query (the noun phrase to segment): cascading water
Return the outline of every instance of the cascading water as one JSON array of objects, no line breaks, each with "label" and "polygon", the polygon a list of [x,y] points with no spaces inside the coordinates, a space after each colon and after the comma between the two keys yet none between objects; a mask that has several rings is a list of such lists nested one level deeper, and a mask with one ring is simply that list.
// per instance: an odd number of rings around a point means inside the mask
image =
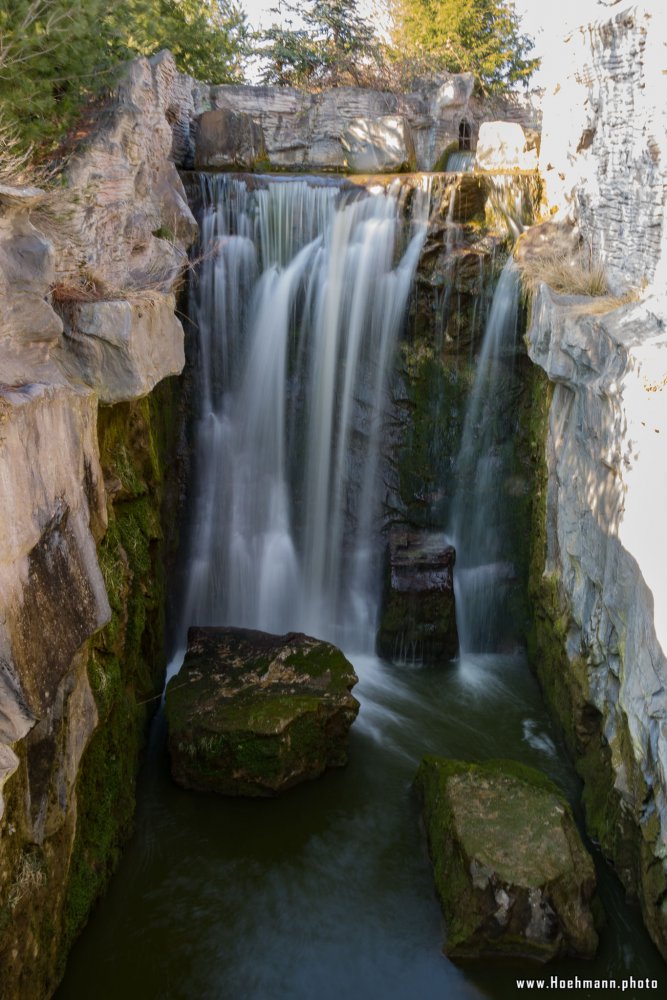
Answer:
[{"label": "cascading water", "polygon": [[[491,960],[460,968],[441,956],[441,917],[409,788],[424,753],[464,760],[503,756],[538,767],[576,797],[578,782],[562,754],[540,693],[521,656],[462,656],[457,668],[439,663],[412,669],[354,653],[362,711],[350,734],[350,764],[270,802],[189,793],[172,782],[164,765],[160,713],[141,776],[136,829],[110,887],[71,956],[58,1000],[88,1000],[94,981],[96,1000],[117,1000],[118,996],[317,1000],[404,1000],[417,996],[422,1000],[509,1000],[516,996],[518,967]],[[427,189],[360,190],[324,182],[204,179],[203,268],[192,315],[198,326],[196,474],[183,624],[222,622],[339,633],[333,623],[352,622],[346,639],[353,648],[372,609],[373,503],[381,470],[379,447],[385,377],[425,227]],[[498,590],[474,596],[475,567],[502,564],[506,557],[485,533],[507,536],[496,500],[507,495],[506,436],[485,426],[513,427],[496,403],[512,364],[516,276],[508,268],[497,287],[457,465],[472,492],[458,492],[453,517],[458,553],[456,575],[466,593],[458,595],[463,650],[499,645],[499,636],[478,640],[474,612]],[[601,954],[590,962],[556,959],[550,971],[569,978],[661,974],[664,967],[604,866],[600,875],[609,922]],[[412,224],[403,231],[408,199],[412,199]]]},{"label": "cascading water", "polygon": [[457,553],[455,580],[457,623],[461,653],[496,652],[511,645],[508,604],[514,576],[513,557],[514,541],[509,527],[511,503],[506,482],[513,452],[512,386],[518,322],[519,284],[517,270],[510,258],[501,275],[495,292],[466,412],[462,441],[456,464],[457,488],[452,508],[451,533]]},{"label": "cascading water", "polygon": [[380,467],[380,442],[388,374],[427,226],[429,190],[427,179],[413,187],[399,182],[369,190],[335,182],[272,179],[249,184],[241,178],[203,178],[202,265],[194,315],[200,333],[197,395],[199,410],[195,442],[195,514],[182,624],[231,624],[270,631],[303,630],[360,650],[374,641],[377,568],[376,520]]},{"label": "cascading water", "polygon": [[[498,281],[487,322],[466,412],[461,443],[455,467],[457,484],[450,517],[450,534],[457,553],[455,588],[457,624],[461,654],[512,652],[516,649],[515,621],[511,605],[517,586],[514,560],[516,541],[512,531],[511,467],[514,457],[516,422],[515,406],[519,388],[515,375],[520,295],[519,271],[510,256]],[[510,238],[517,239],[529,214],[524,188],[510,176],[491,178],[489,199],[493,213],[505,223]]]}]

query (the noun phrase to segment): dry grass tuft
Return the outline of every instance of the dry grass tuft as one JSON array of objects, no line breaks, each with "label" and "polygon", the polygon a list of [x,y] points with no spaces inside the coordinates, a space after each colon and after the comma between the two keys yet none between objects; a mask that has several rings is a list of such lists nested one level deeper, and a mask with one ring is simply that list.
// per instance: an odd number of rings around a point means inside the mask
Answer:
[{"label": "dry grass tuft", "polygon": [[554,251],[547,251],[538,255],[532,255],[521,258],[517,261],[521,274],[523,283],[527,290],[533,292],[540,283],[545,283],[558,294],[593,296],[608,296],[609,290],[604,265],[599,261],[590,260],[581,250],[572,256]]}]

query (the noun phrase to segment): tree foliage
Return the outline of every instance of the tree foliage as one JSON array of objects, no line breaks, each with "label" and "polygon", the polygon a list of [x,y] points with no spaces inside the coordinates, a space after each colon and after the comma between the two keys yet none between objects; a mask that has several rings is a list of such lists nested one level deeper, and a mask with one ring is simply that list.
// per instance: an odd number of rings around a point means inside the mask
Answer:
[{"label": "tree foliage", "polygon": [[[263,79],[265,83],[313,87],[346,83],[361,83],[380,59],[373,26],[359,14],[357,0],[308,0],[297,5],[285,0],[280,11],[275,8],[271,13],[287,15],[283,24],[274,23],[263,35],[259,52],[266,65]],[[293,27],[296,19],[300,20],[303,26]]]},{"label": "tree foliage", "polygon": [[233,0],[117,0],[112,4],[99,0],[0,0],[0,136],[16,135],[24,146],[31,143],[48,144],[65,131],[87,99],[112,86],[124,61],[139,54],[147,56],[163,48],[171,48],[180,69],[208,82],[225,83],[241,77],[241,61],[246,49],[247,31],[244,14]]},{"label": "tree foliage", "polygon": [[519,83],[526,83],[539,62],[528,56],[533,47],[532,39],[521,32],[520,19],[512,0],[392,0],[393,31],[392,40],[395,51],[404,59],[408,58],[429,65],[431,69],[474,73],[479,90],[486,94],[502,92]]}]

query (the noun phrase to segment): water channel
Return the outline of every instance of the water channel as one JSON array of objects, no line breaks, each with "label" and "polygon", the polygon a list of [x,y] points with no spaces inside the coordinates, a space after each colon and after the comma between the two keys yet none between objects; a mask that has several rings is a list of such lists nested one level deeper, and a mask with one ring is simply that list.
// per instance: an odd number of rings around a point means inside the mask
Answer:
[{"label": "water channel", "polygon": [[[192,309],[200,332],[196,386],[199,409],[193,432],[194,465],[187,580],[171,672],[178,668],[188,624],[234,624],[284,632],[294,627],[340,643],[357,669],[360,715],[351,732],[349,765],[273,800],[236,800],[185,791],[170,781],[162,714],[155,719],[140,780],[136,831],[110,887],[71,955],[59,1000],[153,1000],[330,1000],[343,996],[352,1000],[459,1000],[516,997],[516,979],[559,976],[603,979],[662,975],[665,966],[642,928],[639,911],[625,903],[621,887],[599,856],[600,894],[608,916],[598,955],[591,963],[564,959],[541,968],[520,961],[454,965],[440,953],[444,931],[411,783],[424,753],[475,760],[506,756],[540,768],[556,781],[577,807],[579,784],[521,650],[493,637],[500,611],[486,611],[484,592],[512,557],[494,544],[503,524],[478,509],[468,522],[454,503],[451,528],[471,594],[462,596],[462,651],[457,661],[428,665],[383,662],[372,653],[381,564],[382,418],[386,408],[389,374],[428,220],[429,183],[368,186],[362,193],[343,183],[282,180],[202,179],[204,266]],[[499,322],[517,349],[515,279],[510,272],[501,279],[480,358],[508,358]],[[503,448],[465,428],[460,468],[467,462],[486,502]],[[500,391],[486,378],[486,396]]]}]

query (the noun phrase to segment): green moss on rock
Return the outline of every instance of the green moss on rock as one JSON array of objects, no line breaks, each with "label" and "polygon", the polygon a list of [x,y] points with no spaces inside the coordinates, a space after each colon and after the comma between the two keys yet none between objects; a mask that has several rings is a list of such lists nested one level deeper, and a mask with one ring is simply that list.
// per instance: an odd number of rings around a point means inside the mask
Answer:
[{"label": "green moss on rock", "polygon": [[63,938],[60,950],[63,965],[69,947],[86,923],[92,904],[105,889],[132,828],[135,805],[136,776],[147,723],[156,705],[164,674],[165,544],[160,523],[165,484],[165,462],[173,439],[176,389],[171,380],[158,386],[148,398],[100,410],[98,425],[101,461],[109,500],[109,528],[98,546],[98,556],[112,610],[112,620],[91,642],[88,671],[100,721],[82,761],[77,782],[77,824],[64,901]]},{"label": "green moss on rock", "polygon": [[174,780],[188,787],[234,795],[275,795],[301,781],[316,777],[328,767],[344,765],[347,759],[347,732],[357,713],[359,705],[349,692],[358,679],[351,665],[340,651],[330,644],[294,632],[279,637],[251,630],[224,628],[190,628],[187,654],[181,671],[168,685],[165,703]]},{"label": "green moss on rock", "polygon": [[598,947],[591,905],[595,890],[595,869],[581,842],[569,806],[557,788],[542,773],[513,761],[489,761],[479,764],[425,756],[414,783],[422,805],[436,887],[447,923],[446,954],[457,959],[496,955],[520,955],[544,961],[565,953],[590,957]]}]

